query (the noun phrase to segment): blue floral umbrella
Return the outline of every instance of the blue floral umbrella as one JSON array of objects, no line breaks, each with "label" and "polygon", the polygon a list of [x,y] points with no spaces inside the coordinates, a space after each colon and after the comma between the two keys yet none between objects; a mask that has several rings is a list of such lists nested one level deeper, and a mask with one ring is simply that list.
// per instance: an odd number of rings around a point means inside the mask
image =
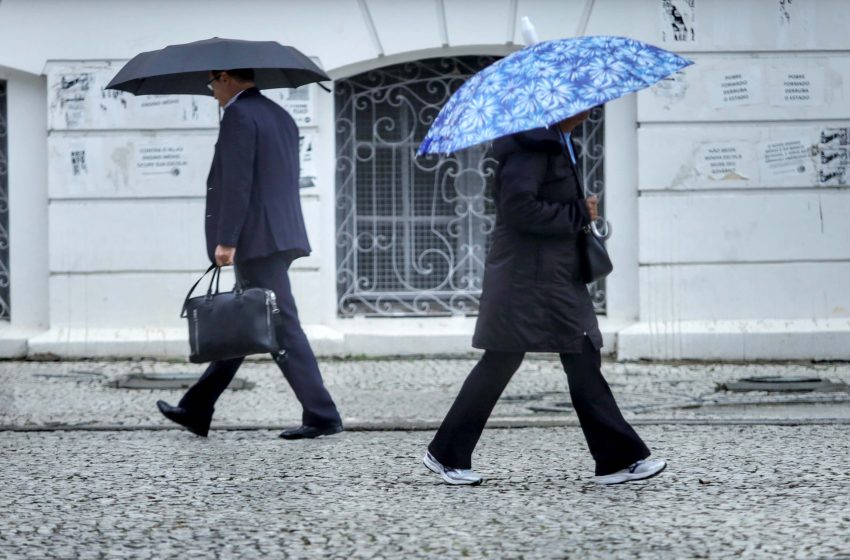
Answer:
[{"label": "blue floral umbrella", "polygon": [[418,154],[449,153],[513,133],[551,125],[596,106],[650,86],[694,62],[663,49],[630,38],[611,36],[585,36],[538,43],[507,56],[474,75],[453,95],[439,113],[418,150]]}]

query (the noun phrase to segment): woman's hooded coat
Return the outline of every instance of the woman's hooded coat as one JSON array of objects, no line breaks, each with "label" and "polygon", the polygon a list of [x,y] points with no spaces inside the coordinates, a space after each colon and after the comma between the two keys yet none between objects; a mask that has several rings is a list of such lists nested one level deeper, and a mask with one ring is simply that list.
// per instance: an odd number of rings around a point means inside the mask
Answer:
[{"label": "woman's hooded coat", "polygon": [[494,143],[494,154],[499,163],[495,186],[496,222],[486,263],[480,307],[473,342],[475,348],[507,352],[536,352],[581,353],[584,336],[588,337],[596,349],[602,348],[602,338],[588,288],[581,282],[578,240],[582,227],[588,223],[589,217],[577,171],[570,159],[557,127],[537,129],[498,139]]}]

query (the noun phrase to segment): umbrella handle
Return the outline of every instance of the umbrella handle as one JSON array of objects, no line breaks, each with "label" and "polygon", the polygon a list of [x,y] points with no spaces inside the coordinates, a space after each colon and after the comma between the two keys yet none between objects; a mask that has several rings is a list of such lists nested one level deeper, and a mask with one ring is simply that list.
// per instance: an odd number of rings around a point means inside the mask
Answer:
[{"label": "umbrella handle", "polygon": [[[589,223],[589,227],[593,234],[595,236],[603,240],[607,240],[611,236],[612,232],[612,227],[609,221],[608,221],[603,218],[599,218]],[[602,225],[601,228],[597,224],[601,222]]]},{"label": "umbrella handle", "polygon": [[529,46],[539,42],[539,39],[534,26],[531,22],[529,17],[525,16],[521,18],[521,28],[523,40],[526,45]]}]

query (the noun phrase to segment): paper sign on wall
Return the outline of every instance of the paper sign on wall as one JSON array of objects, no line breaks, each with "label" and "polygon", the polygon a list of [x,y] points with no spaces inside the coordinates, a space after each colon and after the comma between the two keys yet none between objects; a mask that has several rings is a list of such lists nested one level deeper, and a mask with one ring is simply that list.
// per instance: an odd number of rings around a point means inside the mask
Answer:
[{"label": "paper sign on wall", "polygon": [[695,43],[697,39],[696,28],[696,0],[660,0],[660,11],[661,41],[667,43]]},{"label": "paper sign on wall", "polygon": [[754,151],[750,143],[741,141],[731,141],[729,142],[712,142],[703,144],[697,156],[696,167],[698,172],[709,179],[715,181],[748,180],[754,177],[756,170],[754,163]]},{"label": "paper sign on wall", "polygon": [[302,132],[299,138],[300,172],[300,177],[299,184],[300,188],[306,188],[315,186],[317,177],[317,169],[314,149],[315,139],[315,133],[309,132]]},{"label": "paper sign on wall", "polygon": [[86,150],[84,146],[74,146],[68,153],[73,177],[78,177],[88,175],[88,166],[86,160]]},{"label": "paper sign on wall", "polygon": [[818,185],[850,185],[850,128],[840,127],[822,128],[819,134],[817,165],[817,171]]},{"label": "paper sign on wall", "polygon": [[168,175],[177,178],[189,163],[187,159],[188,155],[183,146],[179,144],[171,144],[158,143],[138,145],[136,149],[133,173],[138,176],[146,177]]},{"label": "paper sign on wall", "polygon": [[770,92],[770,101],[773,106],[801,107],[822,105],[825,101],[825,74],[823,68],[804,67],[791,69],[774,69],[774,80]]},{"label": "paper sign on wall", "polygon": [[294,119],[296,123],[299,127],[308,126],[315,126],[315,117],[313,91],[313,87],[309,85],[294,89],[285,89],[265,90],[264,94],[287,110]]},{"label": "paper sign on wall", "polygon": [[821,128],[819,135],[819,145],[827,147],[833,147],[846,146],[850,145],[850,128],[840,127],[830,127],[826,128]]},{"label": "paper sign on wall", "polygon": [[751,105],[763,102],[763,94],[761,69],[752,66],[706,73],[707,81],[710,92],[710,104],[716,109]]},{"label": "paper sign on wall", "polygon": [[[803,177],[813,172],[813,166],[810,143],[795,137],[794,139],[768,141],[760,143],[762,181],[769,184],[770,179],[781,179],[796,176]],[[806,182],[811,182],[809,178]]]}]

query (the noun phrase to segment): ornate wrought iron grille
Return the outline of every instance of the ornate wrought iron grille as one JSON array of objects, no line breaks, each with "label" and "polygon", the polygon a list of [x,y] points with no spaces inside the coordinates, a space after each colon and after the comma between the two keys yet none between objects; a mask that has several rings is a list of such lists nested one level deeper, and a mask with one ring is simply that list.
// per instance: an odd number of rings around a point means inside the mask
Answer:
[{"label": "ornate wrought iron grille", "polygon": [[[486,147],[475,147],[447,157],[415,158],[415,151],[440,109],[469,76],[495,61],[495,57],[461,57],[424,60],[381,68],[336,83],[337,131],[337,259],[338,313],[345,317],[357,315],[398,316],[469,315],[477,313],[485,260],[495,216],[490,186],[498,166]],[[600,109],[582,131],[575,136],[588,191],[602,194],[602,113]],[[604,313],[604,291],[593,286],[595,306]]]},{"label": "ornate wrought iron grille", "polygon": [[[581,175],[586,196],[595,195],[599,198],[599,215],[604,217],[604,205],[605,201],[604,192],[605,183],[604,178],[604,107],[598,107],[593,110],[587,120],[574,131],[573,137],[577,150],[578,169]],[[606,302],[605,281],[604,279],[589,285],[589,290],[597,314],[604,314],[606,310]]]},{"label": "ornate wrought iron grille", "polygon": [[0,320],[10,320],[10,289],[8,217],[9,211],[8,182],[7,133],[7,89],[6,82],[0,80]]}]

